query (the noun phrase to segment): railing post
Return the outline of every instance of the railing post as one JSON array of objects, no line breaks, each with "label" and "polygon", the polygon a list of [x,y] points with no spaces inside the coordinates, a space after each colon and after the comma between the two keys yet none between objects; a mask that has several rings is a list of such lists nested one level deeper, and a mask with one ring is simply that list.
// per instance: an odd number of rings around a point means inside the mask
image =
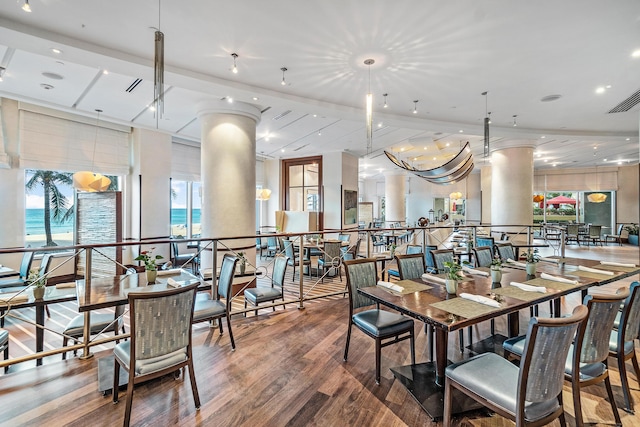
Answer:
[{"label": "railing post", "polygon": [[[298,257],[299,261],[299,305],[298,309],[304,309],[304,256],[304,235],[299,235],[300,240]],[[312,271],[312,267],[311,262],[308,267],[309,269],[309,275],[311,276]],[[291,241],[290,244],[294,244]],[[293,257],[295,258],[295,252]],[[295,259],[293,261],[295,265]]]},{"label": "railing post", "polygon": [[[88,301],[91,290],[92,261],[92,248],[85,248],[85,270],[84,274],[85,288],[84,286],[85,294],[85,300]],[[91,353],[89,344],[90,340],[90,320],[91,312],[87,310],[84,314],[83,339],[83,343],[84,345],[81,359],[87,359],[93,357],[93,354]]]}]

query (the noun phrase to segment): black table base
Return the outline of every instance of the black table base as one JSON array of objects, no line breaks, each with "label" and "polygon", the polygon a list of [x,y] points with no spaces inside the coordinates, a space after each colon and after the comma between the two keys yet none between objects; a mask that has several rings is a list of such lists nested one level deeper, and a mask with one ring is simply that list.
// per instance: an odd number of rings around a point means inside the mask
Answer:
[{"label": "black table base", "polygon": [[475,342],[466,347],[469,351],[471,356],[489,352],[494,353],[504,358],[503,342],[508,338],[505,335],[496,334],[491,336],[480,341]]},{"label": "black table base", "polygon": [[[418,403],[434,421],[442,419],[443,415],[444,399],[444,388],[439,386],[435,382],[436,367],[434,362],[427,362],[414,365],[402,366],[391,368],[391,370],[396,379],[401,382]],[[452,413],[455,414],[483,408],[479,403],[454,389]]]},{"label": "black table base", "polygon": [[[107,356],[98,360],[98,391],[102,393],[105,396],[112,393],[114,369],[114,356]],[[119,386],[121,387],[128,384],[128,373],[125,369],[120,369],[119,374]]]}]

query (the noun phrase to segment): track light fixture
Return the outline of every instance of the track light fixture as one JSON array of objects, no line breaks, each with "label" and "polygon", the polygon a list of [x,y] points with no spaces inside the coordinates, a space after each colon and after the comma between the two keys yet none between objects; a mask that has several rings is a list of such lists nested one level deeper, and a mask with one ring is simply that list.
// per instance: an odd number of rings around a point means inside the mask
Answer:
[{"label": "track light fixture", "polygon": [[233,59],[233,64],[232,73],[237,74],[238,72],[237,66],[236,64],[236,60],[238,57],[239,56],[235,53],[232,53],[231,55]]},{"label": "track light fixture", "polygon": [[282,78],[281,85],[285,86],[286,84],[285,77],[285,73],[288,69],[285,67],[280,68],[280,69],[282,72]]},{"label": "track light fixture", "polygon": [[388,94],[386,93],[383,94],[384,99],[384,103],[383,108],[388,108],[387,99]]},{"label": "track light fixture", "polygon": [[22,7],[22,10],[29,13],[33,11],[32,10],[29,3],[29,0],[24,0],[24,3]]},{"label": "track light fixture", "polygon": [[417,112],[417,103],[420,101],[418,100],[414,100],[413,103],[414,103],[414,107],[413,114],[417,114],[418,110]]}]

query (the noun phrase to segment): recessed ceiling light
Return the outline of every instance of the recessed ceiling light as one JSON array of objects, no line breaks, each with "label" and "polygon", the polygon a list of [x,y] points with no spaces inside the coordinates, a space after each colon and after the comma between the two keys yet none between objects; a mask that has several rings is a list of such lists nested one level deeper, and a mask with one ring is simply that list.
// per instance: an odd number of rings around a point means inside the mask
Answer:
[{"label": "recessed ceiling light", "polygon": [[46,90],[50,90],[54,89],[54,86],[49,84],[43,83],[39,85],[41,86],[41,87]]},{"label": "recessed ceiling light", "polygon": [[51,51],[55,54],[61,54],[62,52],[63,51],[57,48],[51,48]]},{"label": "recessed ceiling light", "polygon": [[547,137],[543,135],[542,137],[541,135],[541,139],[545,139]]},{"label": "recessed ceiling light", "polygon": [[284,154],[285,150],[284,147],[283,149],[282,147],[281,152],[283,152]]},{"label": "recessed ceiling light", "polygon": [[148,107],[150,111],[156,111],[155,106],[156,105],[151,105]]},{"label": "recessed ceiling light", "polygon": [[554,163],[553,162],[552,166],[555,167],[558,165]]},{"label": "recessed ceiling light", "polygon": [[450,144],[448,141],[446,144],[447,147],[451,145]]},{"label": "recessed ceiling light", "polygon": [[417,161],[417,157],[414,157],[413,160],[416,161]]},{"label": "recessed ceiling light", "polygon": [[626,138],[626,141],[630,141],[630,138]]},{"label": "recessed ceiling light", "polygon": [[65,78],[61,75],[56,73],[48,72],[43,72],[42,74],[44,77],[49,78],[55,80],[61,80]]},{"label": "recessed ceiling light", "polygon": [[404,147],[399,150],[402,152],[406,149]]},{"label": "recessed ceiling light", "polygon": [[607,160],[608,159],[604,158],[603,161],[606,162]]},{"label": "recessed ceiling light", "polygon": [[633,51],[631,55],[634,58],[640,58],[640,49]]},{"label": "recessed ceiling light", "polygon": [[598,87],[597,89],[596,87],[595,93],[598,94],[602,94],[606,91],[605,87]]},{"label": "recessed ceiling light", "polygon": [[109,73],[109,71],[105,69],[104,68],[103,73],[104,75],[108,75]]},{"label": "recessed ceiling light", "polygon": [[377,128],[381,128],[383,125],[382,121],[381,123],[380,121],[377,126],[379,127]]},{"label": "recessed ceiling light", "polygon": [[542,160],[546,163],[547,161],[548,163],[548,159],[547,159]]},{"label": "recessed ceiling light", "polygon": [[427,150],[427,146],[426,147],[425,145],[424,150]]},{"label": "recessed ceiling light", "polygon": [[555,94],[553,95],[549,95],[542,98],[541,97],[541,102],[552,102],[557,100],[561,98],[562,96],[563,95]]},{"label": "recessed ceiling light", "polygon": [[254,101],[258,101],[259,99],[259,98],[255,96],[252,98]]},{"label": "recessed ceiling light", "polygon": [[463,133],[463,130],[459,130],[459,133]]},{"label": "recessed ceiling light", "polygon": [[436,159],[436,157],[434,157],[431,159],[435,161]]}]

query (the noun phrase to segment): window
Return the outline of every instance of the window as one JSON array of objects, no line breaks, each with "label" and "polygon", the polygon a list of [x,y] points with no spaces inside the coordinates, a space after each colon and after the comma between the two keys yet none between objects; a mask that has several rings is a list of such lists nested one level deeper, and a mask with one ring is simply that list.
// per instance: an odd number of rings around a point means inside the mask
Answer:
[{"label": "window", "polygon": [[201,206],[200,188],[201,184],[198,182],[171,180],[171,209],[170,214],[171,232],[171,236],[179,236],[187,238],[200,236],[201,232],[200,220]]},{"label": "window", "polygon": [[291,159],[283,160],[285,195],[284,202],[284,209],[291,211],[302,211],[319,212],[319,228],[323,227],[321,199],[322,177],[322,157],[319,156],[305,158]]}]

